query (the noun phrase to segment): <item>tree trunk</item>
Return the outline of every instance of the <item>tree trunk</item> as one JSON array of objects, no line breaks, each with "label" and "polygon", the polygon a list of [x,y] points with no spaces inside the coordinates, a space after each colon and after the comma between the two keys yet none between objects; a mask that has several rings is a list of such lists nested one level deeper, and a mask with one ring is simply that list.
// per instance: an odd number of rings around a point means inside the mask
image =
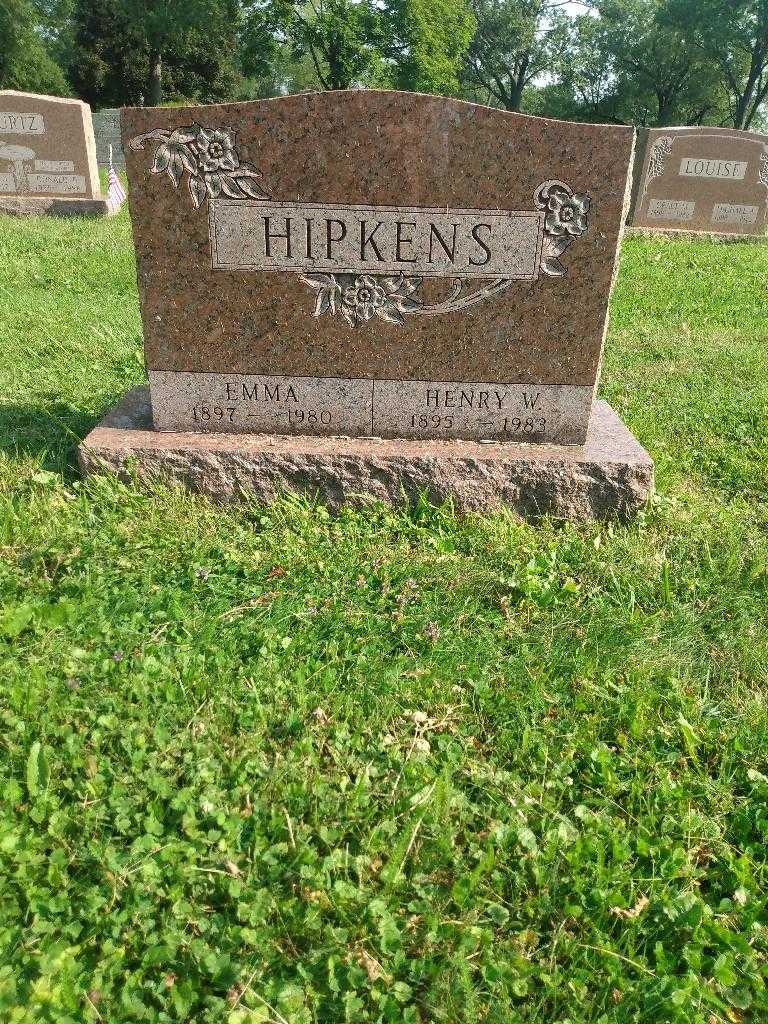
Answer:
[{"label": "tree trunk", "polygon": [[150,62],[150,68],[147,103],[148,106],[159,106],[162,100],[162,54],[158,50],[151,53]]},{"label": "tree trunk", "polygon": [[673,103],[672,98],[657,89],[657,101],[658,105],[656,122],[657,126],[664,127],[669,125],[673,119]]},{"label": "tree trunk", "polygon": [[515,73],[510,75],[511,85],[508,102],[505,104],[507,109],[515,112],[519,112],[521,107],[526,81],[526,75],[530,60],[530,54],[523,54],[517,67]]}]

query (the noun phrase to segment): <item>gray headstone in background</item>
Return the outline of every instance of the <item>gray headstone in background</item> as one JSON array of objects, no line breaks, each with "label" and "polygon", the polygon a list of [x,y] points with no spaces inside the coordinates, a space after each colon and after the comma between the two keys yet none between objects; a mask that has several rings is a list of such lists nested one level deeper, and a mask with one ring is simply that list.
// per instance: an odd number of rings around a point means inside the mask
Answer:
[{"label": "gray headstone in background", "polygon": [[706,126],[657,128],[639,131],[633,180],[633,197],[628,225],[646,231],[684,231],[731,236],[763,237],[768,227],[768,136],[752,132]]},{"label": "gray headstone in background", "polygon": [[78,100],[11,90],[0,90],[0,211],[18,216],[39,214],[101,216],[109,213],[106,201],[101,195],[89,105]]},{"label": "gray headstone in background", "polygon": [[96,149],[97,161],[100,167],[108,167],[109,161],[109,144],[113,146],[113,163],[116,169],[124,169],[125,163],[121,140],[121,129],[120,108],[104,109],[92,114]]}]

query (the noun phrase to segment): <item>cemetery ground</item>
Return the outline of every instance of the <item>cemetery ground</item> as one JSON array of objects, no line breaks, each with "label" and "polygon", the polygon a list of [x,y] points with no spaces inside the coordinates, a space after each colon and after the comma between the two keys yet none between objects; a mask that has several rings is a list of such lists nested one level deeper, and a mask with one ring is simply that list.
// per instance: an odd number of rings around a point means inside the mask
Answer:
[{"label": "cemetery ground", "polygon": [[631,525],[521,523],[509,514],[459,516],[423,503],[402,512],[380,506],[333,515],[305,500],[221,508],[171,489],[142,490],[107,478],[78,479],[71,449],[125,389],[142,381],[140,330],[128,217],[108,221],[2,220],[0,284],[0,592],[0,1019],[11,1021],[447,1022],[687,1022],[745,1024],[768,1015],[768,714],[765,701],[768,654],[768,326],[765,315],[768,246],[625,240],[601,389],[656,460],[658,495]]}]

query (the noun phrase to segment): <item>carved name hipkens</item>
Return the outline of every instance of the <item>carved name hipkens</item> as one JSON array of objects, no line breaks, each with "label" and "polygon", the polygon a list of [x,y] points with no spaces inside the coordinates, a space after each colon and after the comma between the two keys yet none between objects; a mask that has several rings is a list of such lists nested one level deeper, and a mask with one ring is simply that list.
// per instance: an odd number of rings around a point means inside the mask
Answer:
[{"label": "carved name hipkens", "polygon": [[[158,142],[150,172],[167,175],[175,189],[185,187],[196,209],[207,203],[213,269],[294,273],[316,293],[313,316],[339,316],[354,328],[375,318],[402,325],[409,316],[430,316],[457,312],[506,290],[517,281],[536,281],[540,276],[563,277],[568,271],[561,259],[568,246],[587,231],[591,199],[560,180],[545,181],[535,189],[531,211],[431,209],[416,207],[279,202],[272,199],[257,168],[239,158],[232,128],[205,128],[196,124],[170,130],[158,129],[133,138],[131,148],[139,151],[147,141]],[[422,283],[429,278],[449,279],[451,289],[441,300],[427,301],[423,296]]]}]

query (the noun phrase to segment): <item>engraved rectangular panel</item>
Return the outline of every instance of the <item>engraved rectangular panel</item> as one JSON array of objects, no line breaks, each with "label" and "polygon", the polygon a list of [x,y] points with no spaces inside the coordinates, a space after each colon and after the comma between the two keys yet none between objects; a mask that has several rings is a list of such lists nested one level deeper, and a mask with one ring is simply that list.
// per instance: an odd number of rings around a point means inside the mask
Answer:
[{"label": "engraved rectangular panel", "polygon": [[43,116],[38,113],[31,113],[7,111],[0,111],[0,133],[40,135],[45,133],[45,125]]},{"label": "engraved rectangular panel", "polygon": [[34,162],[34,169],[39,172],[70,173],[74,172],[75,168],[73,162],[69,160],[44,160],[36,159]]},{"label": "engraved rectangular panel", "polygon": [[536,280],[541,254],[544,215],[540,213],[491,210],[441,210],[412,207],[254,202],[218,199],[209,203],[212,268],[222,270],[377,273],[403,273],[435,277],[458,276],[494,279]]},{"label": "engraved rectangular panel", "polygon": [[387,438],[414,438],[431,439],[452,437],[470,440],[490,439],[531,443],[553,443],[570,444],[583,443],[594,389],[586,386],[522,384],[490,382],[442,382],[407,380],[375,381],[373,392],[373,434]]},{"label": "engraved rectangular panel", "polygon": [[712,219],[713,223],[736,224],[755,224],[757,220],[759,210],[758,206],[738,204],[718,203],[713,206]]},{"label": "engraved rectangular panel", "polygon": [[16,190],[16,183],[15,176],[8,172],[0,172],[0,193],[14,193]]},{"label": "engraved rectangular panel", "polygon": [[154,423],[159,430],[249,433],[312,434],[350,436],[367,436],[371,434],[371,380],[323,378],[159,371],[149,371]]},{"label": "engraved rectangular panel", "polygon": [[744,179],[748,165],[747,161],[716,159],[709,159],[697,157],[685,157],[681,160],[679,174],[682,176],[704,178],[716,178],[742,181]]},{"label": "engraved rectangular panel", "polygon": [[685,200],[663,199],[654,199],[649,202],[647,214],[649,218],[675,220],[690,220],[694,214],[695,206],[695,202]]},{"label": "engraved rectangular panel", "polygon": [[85,178],[81,175],[73,175],[42,173],[31,173],[26,176],[29,190],[34,193],[61,194],[84,194],[86,190]]}]

